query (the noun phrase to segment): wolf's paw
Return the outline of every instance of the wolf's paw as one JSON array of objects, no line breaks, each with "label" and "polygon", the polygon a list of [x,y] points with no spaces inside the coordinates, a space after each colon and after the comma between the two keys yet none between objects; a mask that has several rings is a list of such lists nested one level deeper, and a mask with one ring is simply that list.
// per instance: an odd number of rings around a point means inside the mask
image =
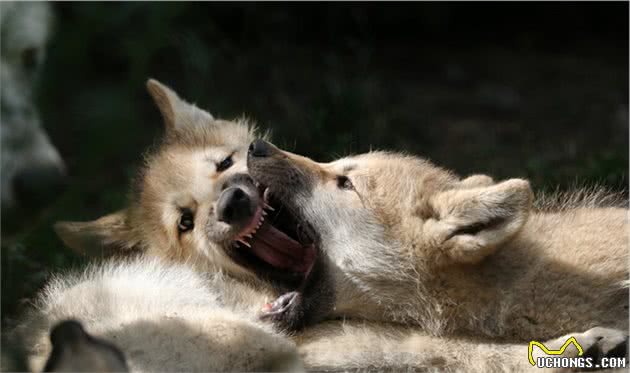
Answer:
[{"label": "wolf's paw", "polygon": [[265,305],[259,315],[259,319],[272,322],[279,330],[291,332],[300,329],[303,325],[302,295],[298,291],[294,291],[282,295],[273,302]]},{"label": "wolf's paw", "polygon": [[595,327],[584,332],[578,333],[571,333],[549,341],[545,344],[549,350],[563,350],[562,356],[567,357],[576,357],[578,354],[578,349],[572,344],[567,345],[567,341],[574,337],[582,349],[585,357],[607,357],[611,356],[620,357],[626,356],[628,335],[626,331],[615,329],[600,327]]},{"label": "wolf's paw", "polygon": [[594,361],[598,361],[605,357],[628,357],[628,336],[627,331],[600,327],[595,327],[585,332],[575,336],[578,341],[584,350],[584,357],[592,357]]}]

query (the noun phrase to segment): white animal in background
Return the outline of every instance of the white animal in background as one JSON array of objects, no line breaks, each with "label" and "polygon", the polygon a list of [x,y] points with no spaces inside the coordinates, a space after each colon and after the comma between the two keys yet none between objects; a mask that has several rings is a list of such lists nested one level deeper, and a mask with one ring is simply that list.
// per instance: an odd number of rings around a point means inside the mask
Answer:
[{"label": "white animal in background", "polygon": [[34,102],[34,88],[45,54],[45,46],[50,33],[52,14],[49,4],[44,2],[0,2],[1,53],[0,83],[1,101],[0,129],[1,139],[1,198],[3,210],[23,206],[38,207],[52,199],[63,187],[65,179],[65,165],[58,151],[51,142],[40,121],[38,111]]}]

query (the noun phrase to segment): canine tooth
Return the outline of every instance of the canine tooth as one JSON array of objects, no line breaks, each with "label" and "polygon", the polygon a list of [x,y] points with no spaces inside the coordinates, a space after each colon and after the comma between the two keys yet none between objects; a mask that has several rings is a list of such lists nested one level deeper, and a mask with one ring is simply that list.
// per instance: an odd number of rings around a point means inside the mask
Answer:
[{"label": "canine tooth", "polygon": [[264,208],[269,209],[271,211],[275,211],[275,209],[271,206],[270,205],[265,203],[265,204]]},{"label": "canine tooth", "polygon": [[251,239],[252,237],[252,235],[251,234],[247,234],[244,236]]},{"label": "canine tooth", "polygon": [[263,199],[266,201],[268,201],[269,194],[270,192],[269,193],[269,188],[267,187],[263,193]]},{"label": "canine tooth", "polygon": [[251,245],[247,242],[245,240],[239,239],[237,241],[242,244],[250,248],[251,248]]}]

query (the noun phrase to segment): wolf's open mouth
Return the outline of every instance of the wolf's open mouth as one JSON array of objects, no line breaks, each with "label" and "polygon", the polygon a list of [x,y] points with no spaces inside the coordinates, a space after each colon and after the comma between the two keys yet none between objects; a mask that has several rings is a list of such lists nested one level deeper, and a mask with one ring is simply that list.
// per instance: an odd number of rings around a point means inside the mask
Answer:
[{"label": "wolf's open mouth", "polygon": [[256,184],[261,197],[261,202],[250,222],[234,239],[233,244],[232,257],[241,264],[259,271],[263,270],[270,279],[289,276],[300,282],[307,277],[314,264],[317,253],[314,234],[310,226],[276,198],[266,186]]}]

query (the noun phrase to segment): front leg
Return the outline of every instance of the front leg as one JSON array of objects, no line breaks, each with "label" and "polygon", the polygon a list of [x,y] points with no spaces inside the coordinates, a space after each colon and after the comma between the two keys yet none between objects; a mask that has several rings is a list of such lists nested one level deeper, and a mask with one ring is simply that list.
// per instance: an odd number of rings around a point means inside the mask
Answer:
[{"label": "front leg", "polygon": [[[528,345],[524,343],[516,344],[493,343],[489,341],[431,336],[419,329],[401,325],[361,321],[329,321],[307,328],[295,337],[298,348],[308,370],[337,372],[356,371],[366,372],[397,371],[411,372],[420,371],[461,372],[526,372],[539,373],[549,371],[561,371],[561,369],[543,369],[531,365],[528,358]],[[590,353],[601,350],[602,356],[611,357],[615,354],[625,355],[627,336],[625,332],[613,329],[593,328],[586,332],[561,337],[544,343],[548,348],[560,348],[567,338],[574,336],[583,349],[585,358]],[[578,350],[573,347],[569,347],[563,353],[562,357],[576,357]]]},{"label": "front leg", "polygon": [[531,363],[538,366],[544,362],[540,359],[567,358],[581,357],[589,360],[592,365],[584,368],[591,368],[595,369],[600,367],[602,362],[602,358],[623,358],[627,360],[628,356],[628,332],[615,329],[599,327],[596,327],[581,333],[573,333],[548,341],[543,344],[536,342],[530,342],[528,353],[528,357]]}]

